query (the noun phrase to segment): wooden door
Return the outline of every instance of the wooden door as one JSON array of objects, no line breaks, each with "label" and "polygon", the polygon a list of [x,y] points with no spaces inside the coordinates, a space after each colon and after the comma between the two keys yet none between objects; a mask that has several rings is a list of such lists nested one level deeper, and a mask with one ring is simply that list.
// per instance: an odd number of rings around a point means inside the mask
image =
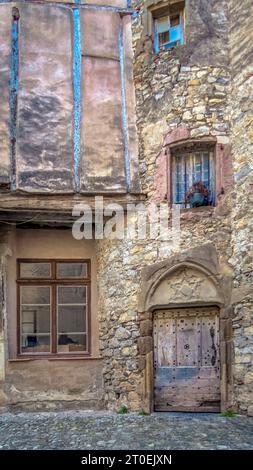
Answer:
[{"label": "wooden door", "polygon": [[219,350],[219,312],[217,307],[208,307],[206,308],[198,308],[163,310],[155,312],[154,319],[154,331],[155,407],[155,411],[192,411],[215,412],[220,411],[220,373]]}]

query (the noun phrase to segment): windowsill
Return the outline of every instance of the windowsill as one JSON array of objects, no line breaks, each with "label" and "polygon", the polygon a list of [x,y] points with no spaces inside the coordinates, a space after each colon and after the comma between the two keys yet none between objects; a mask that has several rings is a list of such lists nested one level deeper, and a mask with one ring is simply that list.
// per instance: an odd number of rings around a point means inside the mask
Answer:
[{"label": "windowsill", "polygon": [[216,206],[211,206],[212,205],[208,206],[203,206],[192,208],[181,208],[180,211],[182,214],[192,212],[196,213],[201,212],[213,212]]},{"label": "windowsill", "polygon": [[7,359],[9,363],[21,362],[25,362],[37,360],[57,361],[80,360],[100,360],[104,358],[101,356],[93,356],[87,355],[79,356],[81,355],[71,356],[66,355],[58,356],[45,356],[41,355],[39,356],[20,356],[16,358],[11,359]]}]

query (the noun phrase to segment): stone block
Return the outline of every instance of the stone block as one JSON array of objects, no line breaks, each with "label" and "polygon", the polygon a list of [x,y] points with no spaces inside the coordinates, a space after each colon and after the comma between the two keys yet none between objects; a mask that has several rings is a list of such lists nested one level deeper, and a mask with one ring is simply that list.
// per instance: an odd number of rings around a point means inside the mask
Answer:
[{"label": "stone block", "polygon": [[146,357],[144,356],[139,356],[138,359],[138,368],[140,372],[145,369],[146,365]]},{"label": "stone block", "polygon": [[143,336],[151,336],[152,334],[152,321],[150,320],[145,320],[140,322],[140,335]]},{"label": "stone block", "polygon": [[250,405],[247,410],[247,415],[251,417],[253,417],[253,405]]},{"label": "stone block", "polygon": [[245,376],[244,383],[247,384],[252,384],[253,382],[253,371],[249,371],[251,372],[247,372]]},{"label": "stone block", "polygon": [[4,391],[0,389],[0,410],[3,406],[4,408],[7,403],[7,398],[4,392],[2,392]]},{"label": "stone block", "polygon": [[191,86],[196,86],[200,84],[200,80],[196,79],[194,79],[190,81],[189,84]]},{"label": "stone block", "polygon": [[140,354],[144,355],[151,351],[152,349],[152,338],[148,336],[147,337],[143,337],[138,339],[138,350]]}]

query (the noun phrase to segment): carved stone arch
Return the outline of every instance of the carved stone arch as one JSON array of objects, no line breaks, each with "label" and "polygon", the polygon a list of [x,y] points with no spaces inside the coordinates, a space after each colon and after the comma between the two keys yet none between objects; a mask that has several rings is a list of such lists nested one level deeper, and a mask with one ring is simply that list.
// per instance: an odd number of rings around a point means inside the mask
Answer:
[{"label": "carved stone arch", "polygon": [[166,306],[169,307],[181,305],[214,304],[220,306],[224,306],[224,297],[216,275],[209,270],[195,262],[189,261],[183,261],[169,268],[164,273],[160,274],[150,287],[146,299],[146,309],[152,311],[158,308]]},{"label": "carved stone arch", "polygon": [[178,308],[215,306],[219,308],[220,315],[220,347],[221,369],[221,409],[226,409],[231,401],[232,378],[231,369],[232,355],[231,320],[231,305],[232,279],[228,276],[223,274],[224,269],[219,264],[216,250],[214,245],[209,243],[175,255],[166,260],[162,261],[144,269],[142,276],[141,290],[139,300],[140,337],[138,341],[139,350],[140,368],[144,374],[143,405],[147,410],[152,411],[153,407],[153,317],[155,310]]},{"label": "carved stone arch", "polygon": [[[198,276],[206,279],[215,292],[208,295],[199,295],[199,299],[194,299],[204,303],[216,303],[219,307],[225,307],[230,301],[232,285],[231,278],[222,274],[221,266],[219,264],[216,250],[214,244],[208,243],[197,248],[190,249],[184,252],[176,254],[165,260],[144,269],[142,276],[141,289],[139,299],[139,313],[150,312],[157,307],[154,298],[155,292],[165,280],[170,280],[183,270],[191,270],[194,277]],[[163,299],[163,305],[173,306],[173,298],[166,302]],[[186,299],[186,303],[193,303],[190,297]],[[189,279],[192,277],[189,272]]]}]

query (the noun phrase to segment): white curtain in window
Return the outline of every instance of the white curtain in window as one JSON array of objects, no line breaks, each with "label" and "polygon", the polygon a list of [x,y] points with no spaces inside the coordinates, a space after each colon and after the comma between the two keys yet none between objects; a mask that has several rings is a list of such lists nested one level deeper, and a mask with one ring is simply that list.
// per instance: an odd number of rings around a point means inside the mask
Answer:
[{"label": "white curtain in window", "polygon": [[173,203],[180,204],[182,208],[187,207],[185,204],[185,196],[187,192],[194,183],[202,182],[209,191],[208,200],[209,205],[214,205],[214,174],[213,153],[208,151],[201,152],[196,152],[188,154],[175,156],[172,159],[172,169]]}]

